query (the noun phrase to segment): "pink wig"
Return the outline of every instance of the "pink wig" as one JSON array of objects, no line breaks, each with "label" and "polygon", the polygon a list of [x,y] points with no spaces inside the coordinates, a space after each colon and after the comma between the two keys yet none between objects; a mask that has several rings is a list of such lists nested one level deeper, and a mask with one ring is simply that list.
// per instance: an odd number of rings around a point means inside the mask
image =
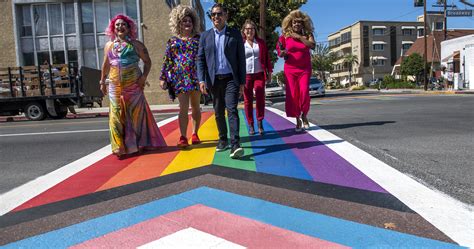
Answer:
[{"label": "pink wig", "polygon": [[123,14],[118,14],[111,20],[106,30],[105,31],[106,35],[112,40],[115,40],[116,36],[115,31],[115,22],[120,19],[126,22],[128,26],[129,30],[129,34],[128,35],[130,39],[135,40],[137,39],[137,27],[133,19]]}]

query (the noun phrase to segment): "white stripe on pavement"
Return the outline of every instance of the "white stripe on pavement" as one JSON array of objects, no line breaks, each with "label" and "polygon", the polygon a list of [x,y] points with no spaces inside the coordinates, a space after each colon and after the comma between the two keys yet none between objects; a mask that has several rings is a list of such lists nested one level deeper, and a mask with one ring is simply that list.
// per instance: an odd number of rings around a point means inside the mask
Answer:
[{"label": "white stripe on pavement", "polygon": [[[29,182],[0,195],[0,216],[4,215],[19,206],[47,190],[90,166],[100,160],[111,154],[111,147],[108,145],[86,156],[64,166],[54,171]],[[162,126],[177,119],[177,115],[158,122],[158,126]]]},{"label": "white stripe on pavement", "polygon": [[29,133],[25,133],[7,134],[0,134],[0,137],[5,137],[24,136],[43,135],[65,134],[78,133],[83,133],[100,132],[109,131],[109,129],[97,129],[95,130],[81,130],[65,131],[49,132],[45,132]]},{"label": "white stripe on pavement", "polygon": [[[329,143],[330,141],[339,140],[343,140],[335,135],[313,124],[317,128],[307,132],[317,139],[346,160],[363,173],[428,221],[449,237],[461,245],[474,248],[474,207],[459,201],[437,190],[431,189],[393,168],[364,151],[346,141],[339,143]],[[296,124],[295,118],[287,118],[284,112],[274,108],[266,107],[267,109]]]}]

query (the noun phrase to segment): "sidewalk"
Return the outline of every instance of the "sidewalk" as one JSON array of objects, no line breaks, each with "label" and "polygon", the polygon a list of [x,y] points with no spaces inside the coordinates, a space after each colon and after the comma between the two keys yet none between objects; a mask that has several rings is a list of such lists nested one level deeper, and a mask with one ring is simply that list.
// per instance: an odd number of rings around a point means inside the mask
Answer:
[{"label": "sidewalk", "polygon": [[[81,118],[104,117],[108,117],[109,107],[95,107],[93,108],[75,108],[76,113],[74,114],[69,112],[66,118],[70,119]],[[150,105],[150,108],[153,113],[174,113],[179,111],[179,107],[178,104],[169,104],[165,105]],[[10,116],[0,117],[0,122],[9,122],[27,120],[27,118],[23,115],[19,115],[15,116]],[[203,109],[212,108],[212,106],[202,106]]]}]

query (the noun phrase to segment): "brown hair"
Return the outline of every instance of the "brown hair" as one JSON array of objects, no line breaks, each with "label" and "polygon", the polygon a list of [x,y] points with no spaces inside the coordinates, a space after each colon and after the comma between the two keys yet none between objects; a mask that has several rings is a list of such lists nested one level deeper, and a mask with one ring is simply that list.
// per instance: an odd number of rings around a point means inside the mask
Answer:
[{"label": "brown hair", "polygon": [[259,38],[258,32],[257,30],[257,26],[252,20],[248,19],[247,18],[241,28],[242,37],[245,39],[246,39],[246,37],[244,33],[245,27],[248,25],[252,25],[254,27],[255,31],[255,37],[258,38]]}]

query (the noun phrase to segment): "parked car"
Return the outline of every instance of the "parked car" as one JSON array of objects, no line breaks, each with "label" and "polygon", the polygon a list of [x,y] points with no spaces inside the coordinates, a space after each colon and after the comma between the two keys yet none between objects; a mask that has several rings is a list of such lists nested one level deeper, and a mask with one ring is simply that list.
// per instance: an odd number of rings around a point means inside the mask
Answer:
[{"label": "parked car", "polygon": [[276,82],[272,82],[266,85],[265,94],[266,97],[271,97],[284,96],[285,94],[285,90]]},{"label": "parked car", "polygon": [[323,82],[317,78],[315,77],[311,77],[310,79],[309,92],[310,96],[325,96],[325,86]]},{"label": "parked car", "polygon": [[380,83],[381,84],[382,83],[382,79],[376,78],[372,80],[369,80],[371,81],[365,83],[365,86],[372,87],[378,87]]}]

